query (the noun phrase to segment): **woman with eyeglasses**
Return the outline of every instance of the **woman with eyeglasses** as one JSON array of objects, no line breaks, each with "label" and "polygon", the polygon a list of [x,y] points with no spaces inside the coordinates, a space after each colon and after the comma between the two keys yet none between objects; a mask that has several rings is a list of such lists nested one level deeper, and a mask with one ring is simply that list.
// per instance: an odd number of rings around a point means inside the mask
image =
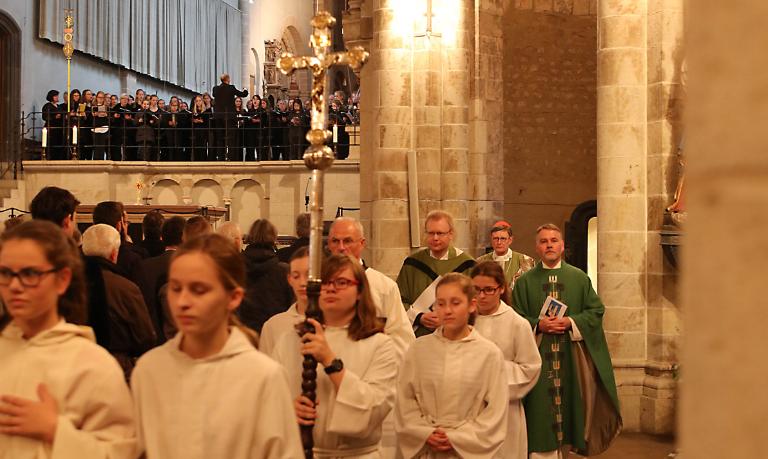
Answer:
[{"label": "woman with eyeglasses", "polygon": [[475,322],[475,328],[483,336],[496,344],[504,355],[509,393],[509,407],[506,440],[502,448],[502,457],[509,459],[526,459],[528,455],[526,421],[522,400],[538,381],[542,363],[535,339],[528,321],[518,314],[505,302],[510,294],[504,271],[496,261],[486,261],[478,264],[471,271],[472,282],[474,286],[479,314]]},{"label": "woman with eyeglasses", "polygon": [[134,418],[130,394],[119,365],[107,351],[96,344],[92,329],[75,324],[85,322],[85,289],[80,254],[73,241],[62,233],[61,228],[49,222],[34,220],[15,227],[0,235],[0,291],[7,313],[0,321],[0,457],[19,459],[67,457],[110,458],[130,459],[137,457]]},{"label": "woman with eyeglasses", "polygon": [[[297,420],[300,425],[314,425],[315,458],[358,458],[371,459],[380,458],[380,444],[383,421],[392,408],[395,396],[395,381],[399,365],[394,346],[390,338],[383,333],[383,325],[377,317],[365,274],[359,262],[345,255],[333,255],[324,260],[321,272],[322,284],[319,303],[324,319],[324,325],[309,318],[316,331],[300,337],[296,334],[285,334],[278,340],[273,357],[284,365],[288,373],[290,386],[295,398],[294,404]],[[315,404],[301,394],[302,355],[311,355],[318,361],[317,400]]]}]

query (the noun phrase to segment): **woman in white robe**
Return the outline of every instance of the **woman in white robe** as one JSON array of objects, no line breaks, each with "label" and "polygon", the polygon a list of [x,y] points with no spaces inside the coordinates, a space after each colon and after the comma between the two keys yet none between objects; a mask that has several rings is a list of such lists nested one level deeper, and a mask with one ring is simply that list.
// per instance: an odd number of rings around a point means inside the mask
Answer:
[{"label": "woman in white robe", "polygon": [[[275,348],[274,357],[286,367],[295,401],[296,416],[300,424],[313,425],[314,449],[315,458],[345,458],[376,459],[381,457],[380,446],[382,423],[394,404],[396,377],[399,363],[392,339],[383,333],[383,325],[377,317],[375,307],[371,299],[366,277],[361,265],[351,257],[344,255],[333,255],[324,261],[321,276],[323,282],[319,302],[324,318],[324,326],[311,319],[316,333],[306,333],[301,340],[297,334],[284,334]],[[317,383],[317,406],[301,394],[301,376],[303,355],[312,354],[318,360]]]},{"label": "woman in white robe", "polygon": [[292,459],[302,457],[301,443],[284,372],[280,365],[255,349],[252,332],[240,326],[234,319],[233,312],[239,305],[244,295],[245,271],[242,259],[230,240],[218,234],[210,234],[189,240],[176,251],[170,265],[168,284],[168,301],[170,310],[179,331],[174,338],[144,355],[138,362],[132,376],[132,387],[139,425],[139,438],[148,459],[204,459],[217,457],[231,459],[276,458]]},{"label": "woman in white robe", "polygon": [[432,334],[418,338],[408,351],[399,376],[395,418],[399,457],[436,459],[459,458],[485,459],[504,458],[501,448],[506,436],[508,401],[508,389],[503,355],[496,345],[480,335],[470,324],[477,311],[473,285],[468,277],[457,273],[447,274],[438,284],[436,291],[435,311],[442,325]]},{"label": "woman in white robe", "polygon": [[526,422],[522,399],[536,384],[541,370],[541,359],[535,339],[528,321],[518,314],[501,299],[508,296],[508,289],[503,269],[496,261],[486,261],[475,266],[471,272],[472,281],[475,289],[479,314],[475,322],[475,329],[482,335],[496,344],[504,355],[509,396],[509,408],[507,434],[501,455],[506,459],[526,459],[528,455]]},{"label": "woman in white robe", "polygon": [[304,315],[307,307],[308,299],[306,290],[308,279],[309,256],[308,247],[301,247],[294,252],[289,261],[289,268],[287,279],[297,301],[285,311],[277,314],[268,319],[263,326],[259,340],[259,350],[271,357],[276,344],[284,334],[296,334],[296,324],[304,321]]},{"label": "woman in white robe", "polygon": [[120,367],[113,357],[96,343],[92,329],[69,322],[82,323],[85,317],[85,291],[80,253],[73,241],[63,233],[61,228],[49,222],[34,220],[7,231],[0,237],[0,294],[6,307],[5,316],[0,319],[0,459],[84,458],[103,459],[132,459],[138,456],[133,410],[129,391]]}]

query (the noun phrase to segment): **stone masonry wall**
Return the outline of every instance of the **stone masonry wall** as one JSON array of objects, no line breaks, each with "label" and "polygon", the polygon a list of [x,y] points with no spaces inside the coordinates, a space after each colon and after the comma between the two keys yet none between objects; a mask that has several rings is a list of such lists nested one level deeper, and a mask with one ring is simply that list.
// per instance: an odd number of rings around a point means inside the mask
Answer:
[{"label": "stone masonry wall", "polygon": [[596,198],[596,40],[597,27],[595,2],[587,0],[518,0],[510,1],[503,16],[504,50],[503,59],[504,97],[503,101],[504,171],[504,217],[512,223],[516,237],[513,249],[533,254],[533,233],[538,225],[548,221],[563,226],[577,204]]}]

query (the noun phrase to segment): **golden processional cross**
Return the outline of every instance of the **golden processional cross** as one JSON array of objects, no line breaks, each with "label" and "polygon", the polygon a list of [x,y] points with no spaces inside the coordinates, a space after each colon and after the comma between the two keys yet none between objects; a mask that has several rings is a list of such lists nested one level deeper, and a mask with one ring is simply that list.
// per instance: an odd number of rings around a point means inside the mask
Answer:
[{"label": "golden processional cross", "polygon": [[[337,20],[329,13],[324,11],[318,13],[311,21],[314,31],[310,39],[310,45],[314,51],[314,56],[294,56],[289,53],[283,53],[276,63],[282,73],[289,76],[294,70],[308,68],[312,74],[311,107],[311,125],[306,137],[310,144],[303,157],[305,164],[312,172],[312,186],[310,194],[310,207],[311,223],[309,253],[309,267],[307,291],[308,299],[306,318],[316,318],[322,324],[322,315],[318,303],[321,285],[321,279],[323,216],[323,201],[324,173],[334,162],[334,153],[326,144],[332,134],[326,128],[327,107],[325,96],[326,87],[325,82],[327,71],[331,66],[337,64],[348,65],[357,71],[368,58],[368,53],[361,47],[354,47],[345,52],[331,52],[331,29]],[[314,402],[316,401],[316,373],[317,361],[311,356],[305,356],[303,361],[302,384],[302,394]],[[311,459],[313,446],[312,426],[301,426],[301,434],[305,457]],[[315,329],[306,321],[303,328],[303,333],[310,332]]]}]

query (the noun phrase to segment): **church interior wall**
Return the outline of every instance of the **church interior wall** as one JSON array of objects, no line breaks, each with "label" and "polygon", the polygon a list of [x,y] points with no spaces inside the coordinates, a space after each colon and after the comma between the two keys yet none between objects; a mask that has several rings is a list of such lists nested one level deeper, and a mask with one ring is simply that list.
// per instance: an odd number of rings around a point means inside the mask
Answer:
[{"label": "church interior wall", "polygon": [[[60,101],[64,102],[64,93],[66,89],[66,63],[61,46],[37,37],[38,19],[37,2],[29,1],[0,0],[0,10],[4,11],[16,21],[21,31],[22,62],[21,67],[21,109],[25,112],[40,111],[45,102],[46,93],[52,88],[60,91]],[[193,92],[123,68],[84,54],[76,52],[72,60],[71,69],[71,88],[101,90],[119,95],[124,89],[133,94],[137,88],[143,88],[149,94],[154,93],[167,100],[173,93],[189,99]]]},{"label": "church interior wall", "polygon": [[509,3],[502,18],[504,37],[503,67],[504,90],[503,108],[504,140],[504,216],[512,223],[516,237],[513,249],[532,254],[535,228],[546,222],[552,222],[562,227],[578,204],[596,197],[597,170],[596,153],[596,64],[597,22],[594,2],[532,2],[518,1]]},{"label": "church interior wall", "polygon": [[[243,2],[242,8],[248,8],[248,18],[250,25],[250,42],[247,47],[255,50],[258,55],[258,59],[249,59],[248,69],[249,75],[259,75],[263,74],[263,68],[256,68],[255,63],[259,62],[263,64],[266,60],[264,40],[281,39],[286,29],[290,26],[295,28],[300,38],[297,53],[305,54],[310,52],[308,43],[311,32],[310,21],[313,15],[313,2],[306,0],[285,0],[281,1],[267,0],[254,0],[253,3]],[[261,94],[261,88],[256,88],[257,93]]]}]

